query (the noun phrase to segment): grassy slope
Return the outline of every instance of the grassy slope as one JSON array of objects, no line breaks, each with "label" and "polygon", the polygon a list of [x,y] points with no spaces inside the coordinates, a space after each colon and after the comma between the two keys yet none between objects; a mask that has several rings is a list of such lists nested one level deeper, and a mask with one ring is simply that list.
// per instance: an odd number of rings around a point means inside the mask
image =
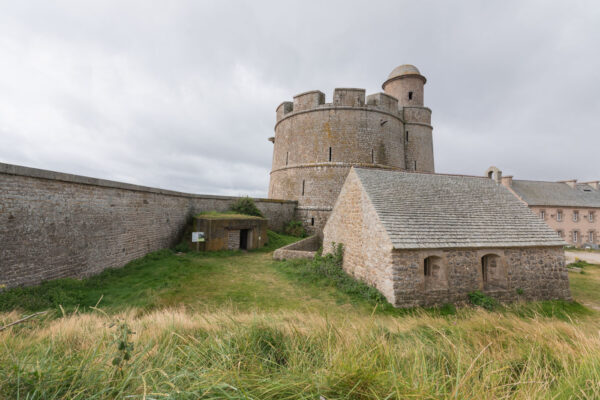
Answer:
[{"label": "grassy slope", "polygon": [[[58,318],[50,316],[0,332],[0,398],[112,398],[130,395],[149,398],[316,399],[323,394],[327,399],[442,398],[600,398],[600,321],[596,312],[585,312],[580,306],[554,302],[513,306],[494,312],[464,308],[443,317],[439,312],[417,310],[408,313],[379,307],[373,312],[373,302],[354,294],[362,289],[340,287],[320,276],[311,276],[304,264],[273,262],[269,251],[294,239],[273,235],[271,248],[251,253],[229,252],[178,256],[168,252],[155,253],[120,270],[110,271],[83,282],[67,280],[20,292],[0,294],[0,307],[10,310],[18,293],[21,308],[37,309],[61,300],[67,307],[67,316]],[[585,267],[585,274],[569,273],[574,298],[592,307],[600,306],[600,266]],[[125,321],[134,333],[127,340],[133,343],[130,360],[119,368],[110,363],[119,354],[119,324]],[[100,312],[70,313],[76,305],[93,306],[103,294]],[[14,310],[0,315],[0,324],[17,319],[20,314]]]}]

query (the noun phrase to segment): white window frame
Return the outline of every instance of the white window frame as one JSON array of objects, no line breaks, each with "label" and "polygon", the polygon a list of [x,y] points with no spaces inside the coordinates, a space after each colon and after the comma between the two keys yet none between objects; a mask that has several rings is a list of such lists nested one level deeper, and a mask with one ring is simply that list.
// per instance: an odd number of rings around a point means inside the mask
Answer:
[{"label": "white window frame", "polygon": [[594,242],[595,236],[594,238],[595,234],[594,236],[594,231],[589,231],[588,236],[589,241],[588,239],[588,241],[593,244]]},{"label": "white window frame", "polygon": [[561,220],[562,222],[562,213],[563,215],[562,211],[557,211],[556,218],[556,220],[560,222]]},{"label": "white window frame", "polygon": [[573,241],[573,243],[578,243],[578,239],[579,239],[578,235],[578,231],[573,231],[572,235]]},{"label": "white window frame", "polygon": [[540,218],[544,220],[545,218],[545,210],[540,210]]},{"label": "white window frame", "polygon": [[592,211],[588,212],[588,221],[591,223],[595,222],[594,221],[594,213],[595,212]]},{"label": "white window frame", "polygon": [[573,211],[573,218],[572,216],[573,222],[578,222],[579,218],[579,211],[575,211],[577,210]]}]

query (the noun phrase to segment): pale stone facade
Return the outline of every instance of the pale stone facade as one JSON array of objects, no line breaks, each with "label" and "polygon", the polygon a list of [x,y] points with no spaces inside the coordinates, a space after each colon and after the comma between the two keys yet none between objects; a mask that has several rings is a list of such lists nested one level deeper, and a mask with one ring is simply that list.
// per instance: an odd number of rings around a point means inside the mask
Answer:
[{"label": "pale stone facade", "polygon": [[323,233],[324,251],[330,251],[332,243],[342,243],[344,247],[343,268],[350,274],[376,288],[396,307],[424,306],[465,302],[469,292],[480,290],[502,301],[553,299],[570,299],[568,276],[564,263],[563,241],[503,187],[484,178],[357,169],[353,169],[348,176]]},{"label": "pale stone facade", "polygon": [[334,90],[332,103],[325,103],[325,94],[319,91],[306,92],[295,96],[292,102],[284,102],[277,107],[276,114],[275,136],[270,139],[274,144],[272,167],[269,188],[269,198],[298,201],[297,215],[303,222],[306,229],[312,233],[321,231],[351,167],[356,166],[372,168],[410,170],[434,172],[431,115],[431,110],[423,105],[425,79],[414,66],[404,65],[394,69],[383,85],[384,92],[366,96],[364,89],[340,88]]},{"label": "pale stone facade", "polygon": [[554,182],[523,180],[517,180],[510,176],[502,176],[502,172],[497,167],[490,167],[486,173],[488,177],[493,179],[505,186],[519,199],[530,207],[532,212],[541,219],[556,232],[558,236],[567,242],[570,246],[581,247],[588,246],[593,247],[600,244],[598,236],[600,232],[600,189],[598,181],[579,183],[575,180]]}]

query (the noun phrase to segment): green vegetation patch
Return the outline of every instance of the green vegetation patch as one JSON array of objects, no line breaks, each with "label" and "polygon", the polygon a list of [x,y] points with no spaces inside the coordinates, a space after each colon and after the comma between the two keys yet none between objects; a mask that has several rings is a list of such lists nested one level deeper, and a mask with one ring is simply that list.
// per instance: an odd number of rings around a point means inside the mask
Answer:
[{"label": "green vegetation patch", "polygon": [[216,212],[218,211],[209,211],[203,212],[195,215],[196,218],[215,219],[249,219],[256,220],[263,219],[262,217],[243,214],[238,213],[234,211]]}]

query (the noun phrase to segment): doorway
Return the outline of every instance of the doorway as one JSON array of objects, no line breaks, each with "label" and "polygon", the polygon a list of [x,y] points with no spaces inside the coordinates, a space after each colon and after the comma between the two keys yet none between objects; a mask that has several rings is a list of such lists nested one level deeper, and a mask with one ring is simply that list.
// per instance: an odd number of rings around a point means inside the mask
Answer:
[{"label": "doorway", "polygon": [[248,245],[249,229],[241,229],[240,232],[240,249],[244,249],[244,250],[248,249]]}]

